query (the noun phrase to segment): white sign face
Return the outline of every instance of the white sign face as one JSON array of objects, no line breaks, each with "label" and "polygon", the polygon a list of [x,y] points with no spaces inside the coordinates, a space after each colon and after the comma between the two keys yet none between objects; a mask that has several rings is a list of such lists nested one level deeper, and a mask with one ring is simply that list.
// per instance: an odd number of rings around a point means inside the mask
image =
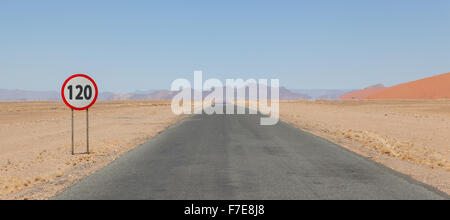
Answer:
[{"label": "white sign face", "polygon": [[92,106],[95,102],[97,98],[98,94],[98,89],[96,83],[89,77],[85,75],[79,74],[71,77],[67,79],[63,86],[62,90],[62,94],[64,102],[71,108],[75,110],[83,110],[87,109]]}]

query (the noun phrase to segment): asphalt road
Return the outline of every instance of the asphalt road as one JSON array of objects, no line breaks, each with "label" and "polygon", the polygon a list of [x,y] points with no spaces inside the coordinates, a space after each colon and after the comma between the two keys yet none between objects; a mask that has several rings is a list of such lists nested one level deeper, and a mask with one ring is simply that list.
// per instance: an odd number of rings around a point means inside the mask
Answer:
[{"label": "asphalt road", "polygon": [[195,115],[171,127],[161,134],[65,191],[54,199],[163,199],[214,200],[243,199],[247,200],[286,199],[450,199],[447,195],[349,151],[325,140],[280,122],[273,126],[259,126],[260,115]]}]

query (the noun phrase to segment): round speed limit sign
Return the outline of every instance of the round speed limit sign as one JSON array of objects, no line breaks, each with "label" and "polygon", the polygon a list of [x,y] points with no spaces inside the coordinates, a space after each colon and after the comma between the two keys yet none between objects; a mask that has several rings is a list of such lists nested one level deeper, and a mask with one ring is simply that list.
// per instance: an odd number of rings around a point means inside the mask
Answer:
[{"label": "round speed limit sign", "polygon": [[98,95],[98,88],[96,84],[93,79],[86,75],[81,74],[77,74],[68,78],[64,83],[62,88],[61,93],[63,100],[67,106],[74,110],[85,110],[89,108],[96,102]]}]

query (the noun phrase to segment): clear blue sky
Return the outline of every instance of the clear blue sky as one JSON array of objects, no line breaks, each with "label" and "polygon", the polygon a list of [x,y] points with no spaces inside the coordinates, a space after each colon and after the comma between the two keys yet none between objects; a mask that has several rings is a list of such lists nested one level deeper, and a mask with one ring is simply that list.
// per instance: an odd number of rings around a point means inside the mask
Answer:
[{"label": "clear blue sky", "polygon": [[359,88],[378,83],[390,85],[450,71],[450,0],[363,0],[341,1],[332,0],[288,1],[273,0],[237,1],[131,1],[46,1],[0,0],[0,89],[59,90],[63,80],[72,73],[87,73],[93,76],[100,85],[102,91],[126,92],[149,89],[168,89],[173,80],[180,77],[192,79],[194,70],[203,70],[206,78],[279,78],[281,85],[291,88]]}]

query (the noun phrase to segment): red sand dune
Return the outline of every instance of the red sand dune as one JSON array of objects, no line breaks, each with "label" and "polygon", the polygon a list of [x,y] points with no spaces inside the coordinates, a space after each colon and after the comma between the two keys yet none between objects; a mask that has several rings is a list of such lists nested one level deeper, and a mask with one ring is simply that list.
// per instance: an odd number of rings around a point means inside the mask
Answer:
[{"label": "red sand dune", "polygon": [[441,99],[450,98],[450,73],[447,73],[439,75],[419,80],[410,82],[387,88],[384,90],[374,94],[368,96],[369,99]]},{"label": "red sand dune", "polygon": [[352,92],[346,94],[339,97],[339,98],[344,100],[361,99],[366,99],[371,95],[377,93],[386,89],[383,84],[378,84],[364,89],[363,90],[359,90]]}]

